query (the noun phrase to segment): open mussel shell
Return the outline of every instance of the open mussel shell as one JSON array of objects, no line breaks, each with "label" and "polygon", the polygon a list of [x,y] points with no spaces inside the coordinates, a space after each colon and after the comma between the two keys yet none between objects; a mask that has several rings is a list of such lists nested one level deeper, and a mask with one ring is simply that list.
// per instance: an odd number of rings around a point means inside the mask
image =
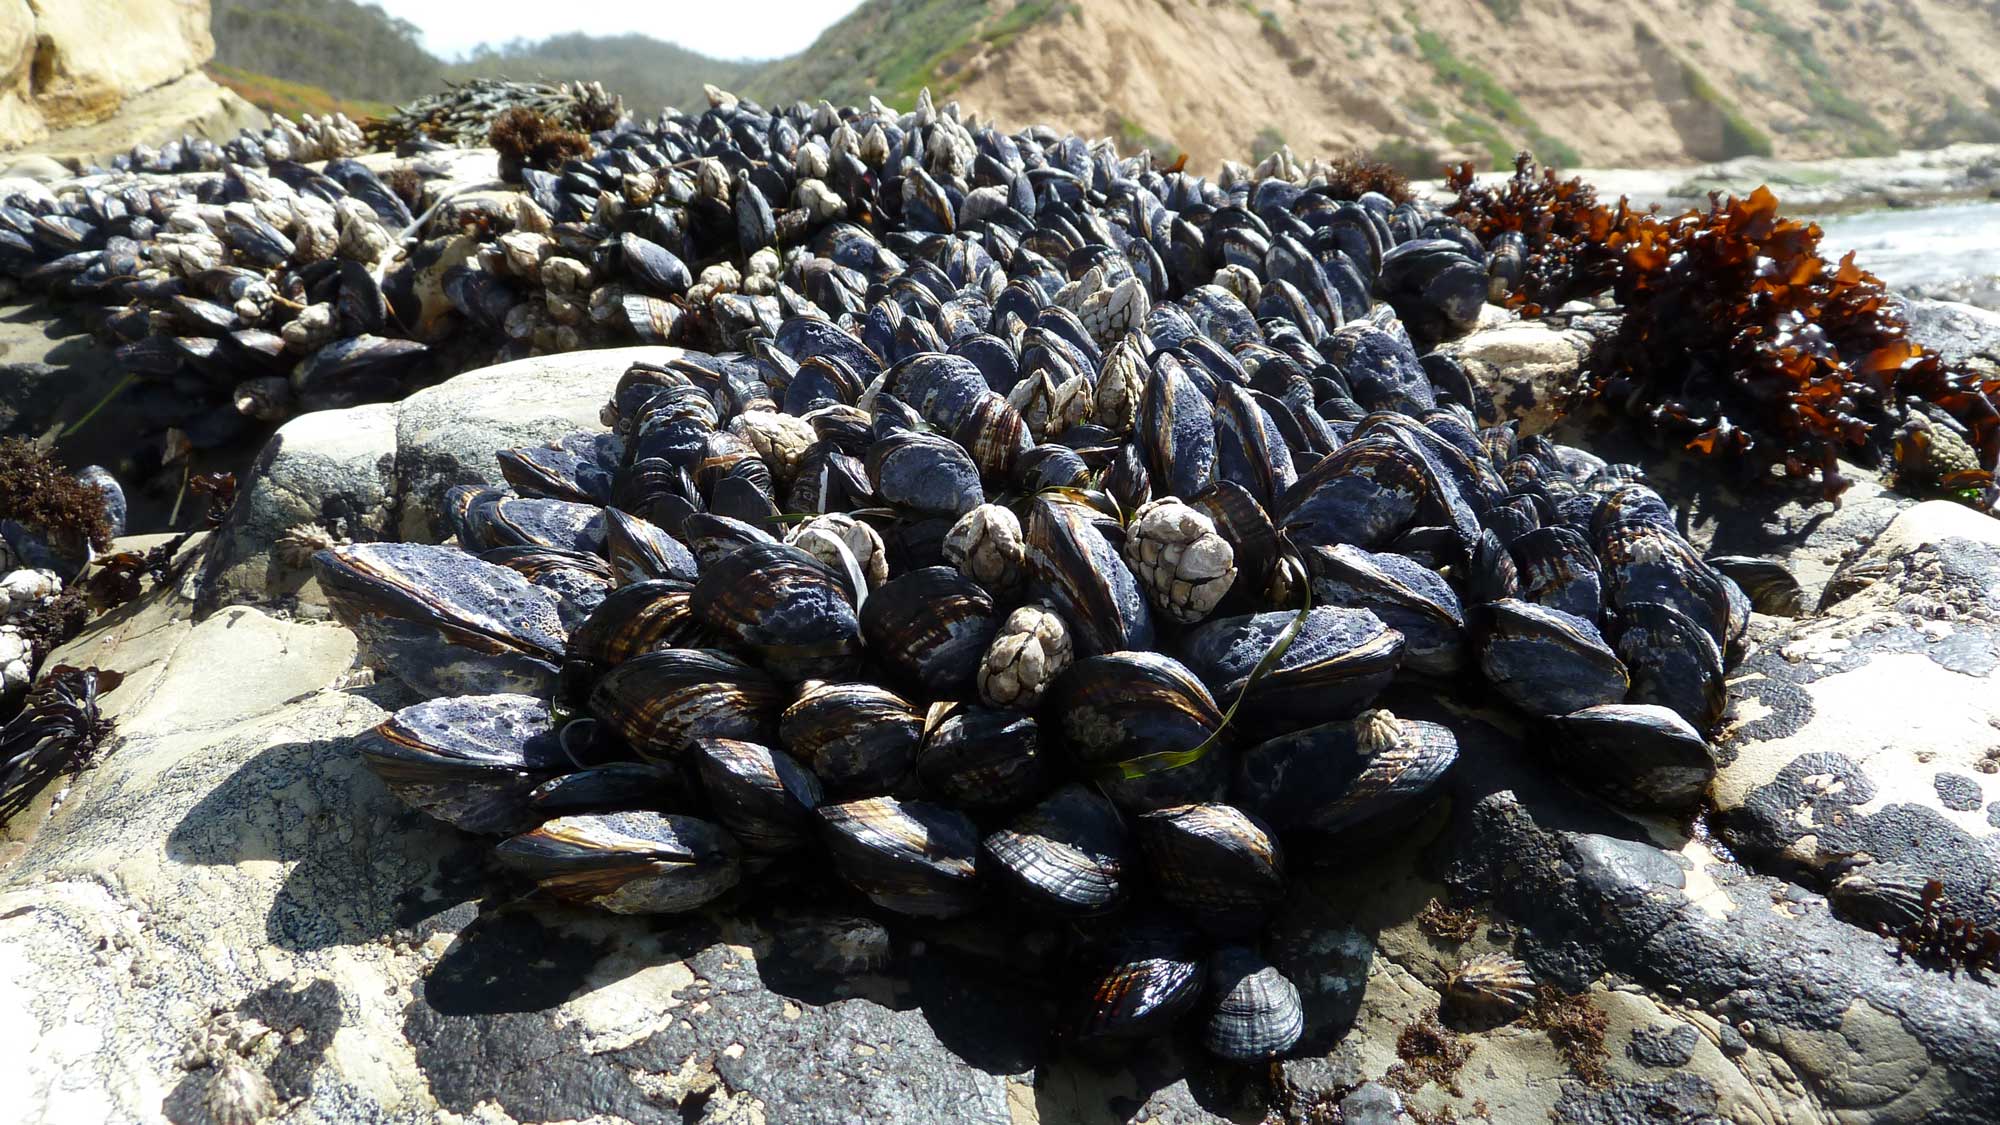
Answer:
[{"label": "open mussel shell", "polygon": [[934,695],[968,695],[984,653],[1001,624],[991,596],[977,583],[950,567],[934,566],[910,571],[893,578],[869,595],[860,614],[860,625],[870,653],[910,681]]},{"label": "open mussel shell", "polygon": [[333,548],[314,554],[314,568],[334,615],[354,632],[371,660],[425,696],[514,693],[542,696],[553,687],[566,641],[557,598],[509,568],[486,563],[452,547],[375,543]]},{"label": "open mussel shell", "polygon": [[1374,710],[1350,722],[1334,722],[1291,732],[1244,750],[1239,759],[1233,799],[1282,831],[1307,830],[1331,837],[1373,840],[1410,824],[1434,804],[1443,791],[1446,776],[1458,757],[1458,742],[1449,729],[1431,722],[1401,719],[1384,710]]},{"label": "open mussel shell", "polygon": [[1109,968],[1091,983],[1085,994],[1075,1038],[1083,1044],[1127,1042],[1149,1038],[1166,1031],[1197,1006],[1205,983],[1205,962],[1195,951],[1191,936],[1165,926],[1149,924],[1127,930]]},{"label": "open mussel shell", "polygon": [[785,709],[777,727],[781,744],[832,789],[865,794],[885,793],[906,775],[916,758],[923,733],[923,721],[907,699],[869,682],[809,682],[803,685],[798,699]]},{"label": "open mussel shell", "polygon": [[358,747],[368,767],[405,803],[466,832],[504,834],[521,831],[536,821],[528,800],[530,792],[557,774],[571,769],[544,702],[529,696],[505,694],[434,699],[405,708],[364,734]]},{"label": "open mussel shell", "polygon": [[1137,581],[1114,546],[1095,525],[1093,512],[1079,503],[1039,496],[1031,505],[1024,541],[1030,570],[1053,606],[1071,627],[1077,653],[1086,657],[1110,652],[1145,650],[1154,644],[1154,626],[1151,611]]},{"label": "open mussel shell", "polygon": [[1253,932],[1285,896],[1284,860],[1276,838],[1262,823],[1241,810],[1228,804],[1207,803],[1180,806],[1144,813],[1134,818],[1134,831],[1144,853],[1158,893],[1168,903],[1187,912],[1191,921],[1212,933],[1233,934]]},{"label": "open mussel shell", "polygon": [[773,855],[796,850],[809,841],[816,827],[813,814],[823,797],[818,778],[785,753],[753,742],[719,738],[698,740],[689,751],[714,815],[750,851]]},{"label": "open mussel shell", "polygon": [[1400,554],[1367,552],[1346,543],[1329,547],[1308,548],[1304,553],[1314,604],[1368,610],[1404,637],[1401,666],[1414,672],[1437,676],[1453,675],[1465,664],[1464,617],[1459,597],[1438,573]]},{"label": "open mussel shell", "polygon": [[693,817],[638,811],[562,817],[502,842],[495,850],[496,860],[536,881],[540,888],[559,898],[625,914],[679,913],[696,909],[735,887],[740,875],[740,846],[719,827]]},{"label": "open mussel shell", "polygon": [[775,676],[790,681],[838,674],[855,666],[863,645],[853,603],[854,592],[809,554],[793,546],[774,542],[749,544],[705,565],[691,596],[697,618],[731,646],[753,654]]},{"label": "open mussel shell", "polygon": [[1710,634],[1677,610],[1659,603],[1631,602],[1617,611],[1612,646],[1629,671],[1632,686],[1627,697],[1633,703],[1659,704],[1673,710],[1700,731],[1712,731],[1719,723],[1727,703],[1722,650]]},{"label": "open mussel shell", "polygon": [[1227,790],[1229,774],[1227,746],[1210,740],[1222,725],[1222,714],[1209,692],[1186,667],[1166,656],[1149,652],[1119,652],[1080,660],[1054,682],[1044,712],[1058,716],[1063,743],[1080,766],[1120,808],[1143,810],[1217,799]]},{"label": "open mussel shell", "polygon": [[954,707],[939,705],[935,710],[945,712],[929,724],[915,768],[926,791],[960,806],[975,809],[1003,808],[1024,802],[1047,789],[1050,766],[1041,748],[1036,718],[1020,711],[971,705]]},{"label": "open mussel shell", "polygon": [[823,836],[835,867],[845,879],[882,908],[916,917],[945,918],[967,913],[979,903],[976,879],[978,836],[972,821],[954,810],[925,802],[876,797],[819,807]]},{"label": "open mussel shell", "polygon": [[1294,612],[1276,612],[1215,619],[1187,633],[1179,648],[1183,660],[1221,700],[1234,700],[1245,691],[1240,718],[1254,729],[1277,730],[1354,715],[1369,704],[1389,683],[1401,663],[1404,637],[1368,610],[1321,606],[1309,610],[1289,646],[1254,685],[1248,684],[1252,673],[1300,615]]},{"label": "open mussel shell", "polygon": [[1084,786],[1073,783],[1060,788],[1034,808],[983,840],[983,862],[1024,904],[1063,917],[1099,914],[1116,907],[1126,896],[1131,847],[1116,807]]},{"label": "open mussel shell", "polygon": [[589,713],[645,757],[672,761],[678,752],[698,739],[714,737],[763,741],[773,729],[782,700],[782,690],[768,675],[727,654],[713,650],[661,649],[626,660],[604,674],[592,690],[588,703]]},{"label": "open mussel shell", "polygon": [[1231,1062],[1255,1062],[1275,1058],[1293,1047],[1304,1033],[1305,1017],[1298,989],[1281,972],[1248,947],[1228,945],[1212,954],[1208,966],[1208,993],[1213,1007],[1202,1031],[1202,1043],[1215,1056]]},{"label": "open mussel shell", "polygon": [[1482,618],[1478,649],[1481,667],[1497,692],[1521,709],[1535,715],[1561,715],[1625,699],[1629,685],[1628,672],[1591,622],[1576,616],[1515,599],[1503,599],[1481,607]]},{"label": "open mussel shell", "polygon": [[1553,719],[1557,737],[1548,743],[1548,752],[1569,779],[1622,805],[1641,810],[1674,810],[1692,808],[1701,800],[1718,767],[1712,750],[1699,732],[1673,709],[1653,704],[1623,703],[1594,706]]},{"label": "open mussel shell", "polygon": [[539,821],[563,816],[633,810],[654,810],[675,807],[688,798],[689,787],[677,771],[651,763],[618,761],[579,770],[548,780],[529,794],[528,802]]}]

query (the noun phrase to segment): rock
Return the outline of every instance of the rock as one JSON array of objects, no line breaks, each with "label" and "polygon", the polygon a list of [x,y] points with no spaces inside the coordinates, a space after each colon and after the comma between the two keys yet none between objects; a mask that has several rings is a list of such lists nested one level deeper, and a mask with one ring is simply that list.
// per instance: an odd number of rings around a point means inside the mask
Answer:
[{"label": "rock", "polygon": [[[208,554],[203,589],[204,606],[258,603],[298,608],[296,594],[313,579],[305,560],[274,548],[289,534],[317,531],[331,540],[375,541],[395,534],[396,436],[397,407],[390,404],[371,404],[344,410],[305,414],[285,424],[270,440],[245,478],[246,484]],[[318,604],[316,588],[308,597],[308,604]]]},{"label": "rock", "polygon": [[208,0],[8,0],[0,6],[0,149],[44,140],[53,131],[93,125],[117,114],[128,99],[194,74],[214,53]]},{"label": "rock", "polygon": [[1904,312],[1910,326],[1910,339],[1937,353],[1949,363],[1957,364],[1976,356],[1984,356],[1990,359],[2000,358],[2000,313],[1972,305],[1955,301],[1916,298],[1903,301]]},{"label": "rock", "polygon": [[1871,861],[1909,865],[1944,880],[1946,894],[1960,912],[1989,926],[2000,925],[2000,832],[1986,808],[2000,808],[2000,522],[1950,502],[1931,501],[1907,509],[1833,580],[1825,613],[1771,633],[1732,675],[1732,708],[1720,741],[1724,763],[1711,792],[1732,846],[1778,867],[1796,866],[1823,878],[1842,868]]},{"label": "rock", "polygon": [[35,143],[37,149],[51,158],[80,168],[104,164],[140,143],[155,146],[191,133],[220,142],[234,137],[245,129],[259,130],[268,126],[269,116],[231,90],[216,83],[197,70],[162,85],[127,97],[116,114],[102,121],[55,131]]},{"label": "rock", "polygon": [[1456,358],[1477,391],[1485,397],[1475,409],[1482,422],[1491,423],[1509,419],[1518,420],[1523,436],[1547,431],[1559,421],[1563,397],[1575,388],[1592,348],[1591,336],[1579,331],[1554,328],[1538,321],[1522,321],[1484,329],[1438,347],[1437,352]]},{"label": "rock", "polygon": [[438,510],[445,490],[456,484],[496,484],[502,481],[494,455],[498,449],[552,440],[583,429],[602,429],[598,418],[620,375],[634,362],[664,363],[681,349],[661,346],[639,346],[529,358],[467,373],[403,400],[397,407],[396,464],[401,538],[436,543],[448,534]]},{"label": "rock", "polygon": [[439,541],[449,536],[439,508],[444,492],[455,483],[504,484],[493,454],[499,449],[548,441],[585,428],[599,428],[598,414],[620,375],[635,361],[663,362],[680,352],[666,347],[635,347],[532,358],[469,372],[400,401],[304,415],[289,422],[273,436],[242,481],[241,496],[206,561],[199,604],[203,613],[233,603],[318,615],[325,605],[302,555],[288,559],[274,549],[292,531],[316,529],[332,539]]}]

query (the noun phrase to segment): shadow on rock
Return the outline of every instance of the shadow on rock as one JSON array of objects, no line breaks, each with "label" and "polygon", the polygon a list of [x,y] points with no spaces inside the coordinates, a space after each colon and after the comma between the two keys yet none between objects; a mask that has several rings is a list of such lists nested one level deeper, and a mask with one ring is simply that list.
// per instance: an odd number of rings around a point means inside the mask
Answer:
[{"label": "shadow on rock", "polygon": [[281,1103],[307,1099],[313,1091],[313,1079],[343,1022],[338,986],[322,978],[295,990],[284,983],[273,983],[247,996],[230,1011],[210,1018],[206,1025],[208,1065],[189,1071],[163,1101],[162,1112],[176,1125],[206,1125],[215,1119],[205,1094],[222,1064],[228,1060],[261,1071]]},{"label": "shadow on rock", "polygon": [[485,867],[491,843],[450,829],[405,807],[361,764],[354,737],[279,744],[259,752],[202,798],[169,834],[166,853],[177,862],[209,866],[234,866],[257,861],[291,863],[266,916],[266,936],[273,944],[297,952],[354,944],[406,929],[487,892],[492,883]]}]

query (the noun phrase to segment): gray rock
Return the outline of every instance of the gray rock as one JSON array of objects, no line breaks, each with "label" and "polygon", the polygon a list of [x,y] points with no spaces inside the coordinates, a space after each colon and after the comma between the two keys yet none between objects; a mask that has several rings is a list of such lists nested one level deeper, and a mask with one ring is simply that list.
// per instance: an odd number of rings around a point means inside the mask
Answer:
[{"label": "gray rock", "polygon": [[1588,333],[1552,327],[1539,321],[1520,321],[1487,328],[1440,346],[1437,351],[1458,360],[1478,393],[1486,398],[1475,410],[1483,422],[1492,423],[1510,419],[1518,421],[1523,436],[1550,430],[1560,418],[1563,397],[1574,390],[1594,344]]},{"label": "gray rock", "polygon": [[1975,356],[2000,358],[2000,313],[1962,302],[1915,298],[1904,301],[1905,314],[1910,326],[1910,339],[1939,354],[1949,363],[1960,363]]}]

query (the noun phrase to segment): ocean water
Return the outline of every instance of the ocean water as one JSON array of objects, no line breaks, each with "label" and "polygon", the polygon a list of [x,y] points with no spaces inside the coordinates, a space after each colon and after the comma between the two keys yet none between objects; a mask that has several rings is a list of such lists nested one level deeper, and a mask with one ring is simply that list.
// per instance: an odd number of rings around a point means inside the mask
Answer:
[{"label": "ocean water", "polygon": [[1897,288],[1951,281],[1963,278],[2000,276],[2000,200],[1897,210],[1866,211],[1817,218],[1824,232],[1822,251],[1832,260],[1850,250],[1856,251],[1858,263]]}]

